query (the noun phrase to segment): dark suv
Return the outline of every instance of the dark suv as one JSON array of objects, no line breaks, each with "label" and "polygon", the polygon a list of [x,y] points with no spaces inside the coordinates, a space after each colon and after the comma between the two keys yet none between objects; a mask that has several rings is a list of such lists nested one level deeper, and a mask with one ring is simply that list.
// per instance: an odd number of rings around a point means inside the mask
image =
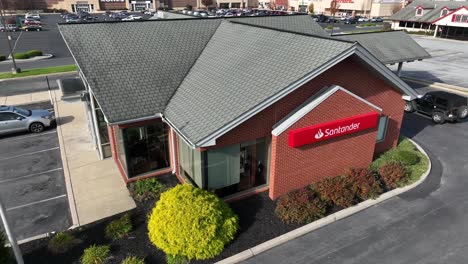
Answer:
[{"label": "dark suv", "polygon": [[428,92],[423,96],[412,101],[406,101],[404,110],[407,112],[412,112],[416,111],[426,115],[429,115],[435,123],[441,124],[447,121],[456,121],[459,119],[465,119],[468,115],[468,101],[465,97],[450,93],[441,91],[436,91],[432,92]]}]

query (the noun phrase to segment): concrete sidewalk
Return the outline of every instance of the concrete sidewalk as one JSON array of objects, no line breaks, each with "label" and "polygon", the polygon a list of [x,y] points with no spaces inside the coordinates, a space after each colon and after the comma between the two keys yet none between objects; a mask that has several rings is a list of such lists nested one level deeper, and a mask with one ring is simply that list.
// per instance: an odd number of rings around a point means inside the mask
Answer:
[{"label": "concrete sidewalk", "polygon": [[72,102],[66,102],[59,99],[61,96],[61,91],[55,91],[55,103],[54,107],[58,122],[57,130],[59,137],[65,176],[69,190],[70,203],[74,225],[83,225],[123,212],[130,210],[136,207],[112,158],[100,160],[89,130],[86,111],[84,103],[80,101]]},{"label": "concrete sidewalk", "polygon": [[50,97],[48,91],[43,91],[0,97],[0,104],[15,105],[29,104],[52,99],[54,103],[54,109],[58,124],[57,129],[64,172],[73,223],[74,227],[87,224],[135,208],[136,206],[112,158],[100,160],[92,138],[87,119],[86,106],[82,101],[66,102],[61,100],[61,90],[53,90]]}]

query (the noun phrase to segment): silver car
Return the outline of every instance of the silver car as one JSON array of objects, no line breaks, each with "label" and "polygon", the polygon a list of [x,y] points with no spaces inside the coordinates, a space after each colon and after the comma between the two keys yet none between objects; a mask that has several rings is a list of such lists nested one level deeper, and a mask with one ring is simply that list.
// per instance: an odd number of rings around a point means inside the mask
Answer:
[{"label": "silver car", "polygon": [[4,134],[17,132],[24,131],[29,131],[35,133],[39,133],[43,131],[46,127],[50,127],[56,124],[54,115],[50,111],[46,110],[28,110],[17,107],[0,105],[0,135]]}]

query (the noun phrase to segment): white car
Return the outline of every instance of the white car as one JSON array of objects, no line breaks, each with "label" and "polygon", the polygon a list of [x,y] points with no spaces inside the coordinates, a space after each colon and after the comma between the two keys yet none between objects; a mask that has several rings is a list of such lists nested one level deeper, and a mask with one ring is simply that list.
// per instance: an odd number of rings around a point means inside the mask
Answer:
[{"label": "white car", "polygon": [[369,22],[369,18],[362,17],[357,20],[360,22]]},{"label": "white car", "polygon": [[122,21],[131,21],[138,20],[142,20],[143,18],[142,16],[134,15],[130,15],[122,19]]},{"label": "white car", "polygon": [[38,14],[28,13],[25,15],[25,19],[31,18],[30,19],[40,20],[40,15]]}]

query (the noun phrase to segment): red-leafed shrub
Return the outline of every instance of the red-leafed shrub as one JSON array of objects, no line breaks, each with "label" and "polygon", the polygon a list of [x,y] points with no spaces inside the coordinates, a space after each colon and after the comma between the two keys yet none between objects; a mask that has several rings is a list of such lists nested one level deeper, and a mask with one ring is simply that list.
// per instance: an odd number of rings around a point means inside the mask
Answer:
[{"label": "red-leafed shrub", "polygon": [[351,184],[351,189],[356,196],[362,200],[366,200],[371,198],[373,199],[379,196],[382,192],[382,188],[380,186],[380,182],[376,178],[373,171],[367,168],[350,168],[345,173],[345,177],[347,177]]},{"label": "red-leafed shrub", "polygon": [[325,216],[327,205],[324,201],[322,201],[312,189],[308,188],[303,188],[298,190],[295,190],[283,196],[278,200],[275,212],[280,219],[285,223],[294,223],[301,224],[308,223],[321,218]]},{"label": "red-leafed shrub", "polygon": [[394,188],[398,187],[398,183],[405,181],[407,177],[407,174],[404,165],[399,162],[391,161],[389,161],[380,166],[378,170],[380,177],[387,187]]},{"label": "red-leafed shrub", "polygon": [[334,177],[326,178],[319,182],[315,185],[315,189],[318,193],[320,197],[324,199],[325,201],[330,202],[336,205],[344,208],[348,207],[357,203],[356,195],[351,188],[351,182],[344,176],[339,175]]}]

